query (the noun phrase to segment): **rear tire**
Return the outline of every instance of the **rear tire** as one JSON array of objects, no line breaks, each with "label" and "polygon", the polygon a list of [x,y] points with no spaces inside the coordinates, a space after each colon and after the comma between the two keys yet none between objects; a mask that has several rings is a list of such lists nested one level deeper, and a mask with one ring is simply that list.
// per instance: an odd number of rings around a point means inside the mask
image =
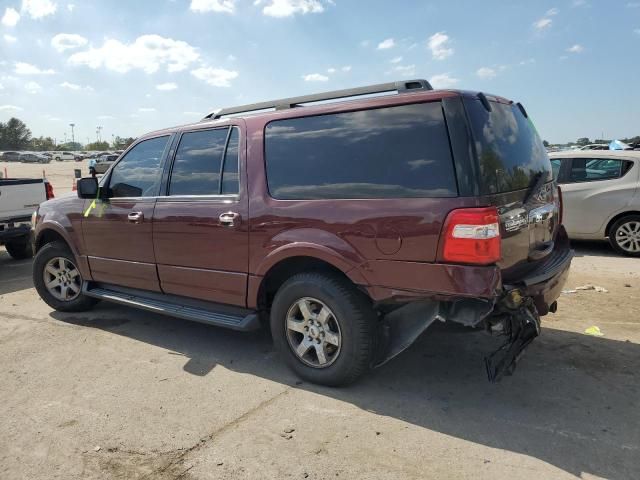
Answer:
[{"label": "rear tire", "polygon": [[276,294],[271,309],[270,327],[275,345],[288,365],[299,377],[310,382],[330,386],[342,386],[352,383],[368,370],[372,362],[375,350],[376,326],[377,316],[368,299],[352,285],[337,275],[318,273],[302,273],[293,276],[282,285]]},{"label": "rear tire", "polygon": [[640,257],[640,215],[628,215],[617,220],[612,226],[609,232],[609,241],[613,249],[617,252],[623,255],[636,257]]},{"label": "rear tire", "polygon": [[33,264],[33,279],[35,287],[43,301],[56,310],[64,312],[79,312],[89,310],[96,304],[97,300],[82,293],[83,280],[76,264],[76,259],[63,242],[52,242],[41,248],[36,255]]},{"label": "rear tire", "polygon": [[33,257],[33,248],[31,243],[28,238],[22,238],[10,241],[5,244],[5,247],[10,256],[14,259],[19,260],[25,259]]}]

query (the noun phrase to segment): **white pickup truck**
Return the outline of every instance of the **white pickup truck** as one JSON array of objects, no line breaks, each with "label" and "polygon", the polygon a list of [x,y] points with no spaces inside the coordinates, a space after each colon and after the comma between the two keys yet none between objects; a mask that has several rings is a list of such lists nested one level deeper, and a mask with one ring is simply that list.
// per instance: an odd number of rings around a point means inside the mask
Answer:
[{"label": "white pickup truck", "polygon": [[4,244],[9,255],[15,259],[30,258],[33,254],[30,238],[32,215],[39,205],[54,196],[52,186],[44,179],[6,179],[0,178],[0,245]]}]

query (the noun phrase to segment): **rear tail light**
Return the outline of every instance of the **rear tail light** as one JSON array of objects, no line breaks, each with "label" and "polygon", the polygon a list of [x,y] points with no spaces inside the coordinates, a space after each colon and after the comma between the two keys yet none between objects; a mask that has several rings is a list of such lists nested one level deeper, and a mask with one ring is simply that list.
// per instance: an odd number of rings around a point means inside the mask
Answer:
[{"label": "rear tail light", "polygon": [[559,217],[558,222],[561,226],[562,225],[563,219],[563,201],[561,187],[557,186],[558,199],[559,205]]},{"label": "rear tail light", "polygon": [[47,200],[55,198],[54,191],[52,185],[47,181],[46,183],[45,181],[45,186],[46,198]]},{"label": "rear tail light", "polygon": [[444,233],[444,239],[441,251],[441,260],[447,262],[485,265],[495,263],[501,259],[501,243],[498,212],[495,207],[458,209],[450,212],[445,222]]}]

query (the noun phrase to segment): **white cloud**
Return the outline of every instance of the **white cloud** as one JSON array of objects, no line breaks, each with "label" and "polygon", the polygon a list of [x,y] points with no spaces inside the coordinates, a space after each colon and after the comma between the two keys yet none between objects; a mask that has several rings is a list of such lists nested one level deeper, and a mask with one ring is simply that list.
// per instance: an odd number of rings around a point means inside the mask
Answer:
[{"label": "white cloud", "polygon": [[24,62],[15,62],[15,68],[14,72],[19,75],[50,75],[55,73],[55,71],[51,69],[44,70],[34,65],[29,64]]},{"label": "white cloud", "polygon": [[407,66],[399,65],[395,66],[392,70],[393,71],[390,72],[399,74],[402,77],[415,76],[416,68],[414,64],[410,64],[412,65],[405,65]]},{"label": "white cloud", "polygon": [[579,44],[575,44],[567,49],[567,52],[574,53],[580,53],[584,51],[584,47],[583,46]]},{"label": "white cloud", "polygon": [[41,85],[34,81],[28,81],[24,86],[25,89],[28,93],[32,94],[39,93],[42,89]]},{"label": "white cloud", "polygon": [[21,12],[29,15],[33,19],[39,19],[55,13],[57,8],[56,3],[50,0],[22,0],[22,5]]},{"label": "white cloud", "polygon": [[[324,6],[320,0],[269,0],[262,10],[264,15],[270,16],[278,18],[287,17],[297,14],[320,13],[324,12]],[[259,5],[265,2],[261,0],[256,0],[253,5]]]},{"label": "white cloud", "polygon": [[93,87],[89,86],[83,86],[65,81],[58,85],[61,86],[59,87],[66,88],[72,90],[79,90],[94,91]]},{"label": "white cloud", "polygon": [[17,10],[9,7],[5,9],[5,12],[1,20],[2,25],[9,27],[13,27],[17,24],[20,19],[20,15]]},{"label": "white cloud", "polygon": [[206,67],[202,67],[191,71],[191,74],[198,79],[204,81],[211,86],[220,87],[231,87],[231,81],[238,77],[238,72],[220,68]]},{"label": "white cloud", "polygon": [[390,63],[394,64],[399,63],[403,60],[403,57],[401,56],[397,56],[399,57],[396,57],[391,60],[390,59]]},{"label": "white cloud", "polygon": [[156,89],[162,91],[169,91],[174,90],[178,88],[177,84],[172,82],[167,82],[169,83],[164,83],[156,85]]},{"label": "white cloud", "polygon": [[63,52],[66,50],[78,48],[83,46],[87,44],[88,42],[86,38],[80,35],[76,34],[70,34],[60,33],[51,38],[51,43],[52,47],[59,52]]},{"label": "white cloud", "polygon": [[636,28],[638,29],[634,29],[633,31],[636,35],[640,35],[640,28]]},{"label": "white cloud", "polygon": [[0,82],[0,90],[3,90],[4,88],[4,87]]},{"label": "white cloud", "polygon": [[21,111],[24,109],[23,108],[18,106],[12,105],[0,105],[0,111]]},{"label": "white cloud", "polygon": [[586,5],[586,0],[573,0],[572,5],[574,7],[580,7]]},{"label": "white cloud", "polygon": [[445,59],[450,56],[454,54],[454,49],[449,46],[449,36],[442,32],[437,32],[429,38],[428,43],[428,47],[431,51],[433,58],[437,60],[441,60]]},{"label": "white cloud", "polygon": [[377,49],[381,50],[393,48],[395,46],[395,42],[393,38],[388,38],[378,44]]},{"label": "white cloud", "polygon": [[70,3],[66,5],[67,9],[69,12],[73,12],[74,8],[75,8],[75,4]]},{"label": "white cloud", "polygon": [[138,109],[138,112],[144,113],[148,113],[155,112],[156,110],[155,108],[151,107],[142,107]]},{"label": "white cloud", "polygon": [[97,116],[97,119],[102,120],[110,120],[115,119],[115,117],[110,115],[101,115]]},{"label": "white cloud", "polygon": [[370,41],[368,40],[364,40],[359,43],[359,45],[362,47],[368,47],[370,45]]},{"label": "white cloud", "polygon": [[559,12],[558,8],[554,8],[556,7],[550,9],[546,12],[546,16],[554,16],[558,14]]},{"label": "white cloud", "polygon": [[11,44],[17,42],[17,38],[16,37],[9,34],[4,34],[3,37],[4,41]]},{"label": "white cloud", "polygon": [[348,65],[344,66],[340,69],[344,72],[350,72],[352,70],[352,66],[351,65]]},{"label": "white cloud", "polygon": [[332,74],[336,72],[336,69],[332,67],[327,69],[327,73]]},{"label": "white cloud", "polygon": [[442,74],[434,75],[429,81],[433,87],[437,89],[440,88],[444,89],[445,88],[451,88],[459,83],[459,79],[452,77],[447,73]]},{"label": "white cloud", "polygon": [[542,30],[546,29],[550,27],[552,23],[552,19],[548,18],[541,18],[533,24],[534,28],[538,30]]},{"label": "white cloud", "polygon": [[201,13],[204,12],[215,12],[234,13],[235,9],[235,0],[191,0],[190,9],[192,11]]},{"label": "white cloud", "polygon": [[528,58],[530,59],[523,60],[519,62],[519,65],[523,66],[528,65],[534,64],[536,62],[534,58]]},{"label": "white cloud", "polygon": [[200,56],[196,48],[183,41],[179,41],[152,34],[139,36],[132,44],[126,44],[114,39],[107,39],[101,47],[96,48],[92,46],[87,50],[75,53],[69,57],[68,62],[73,65],[85,65],[93,69],[103,67],[107,69],[121,73],[125,73],[133,69],[140,69],[147,73],[155,73],[161,66],[166,65],[168,72],[175,72],[185,70],[192,63],[198,60]]},{"label": "white cloud", "polygon": [[476,72],[477,76],[482,79],[491,79],[496,77],[496,72],[494,69],[487,67],[480,67]]},{"label": "white cloud", "polygon": [[311,74],[303,75],[302,77],[304,81],[309,82],[325,82],[329,80],[328,76],[317,73],[313,73]]}]

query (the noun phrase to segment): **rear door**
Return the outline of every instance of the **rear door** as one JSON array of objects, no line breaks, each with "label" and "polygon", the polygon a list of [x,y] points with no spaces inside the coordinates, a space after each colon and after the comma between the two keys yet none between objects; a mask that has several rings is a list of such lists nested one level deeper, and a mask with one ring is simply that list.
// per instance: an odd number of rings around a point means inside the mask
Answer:
[{"label": "rear door", "polygon": [[592,158],[580,157],[562,160],[568,163],[562,186],[564,214],[564,224],[570,234],[586,235],[595,234],[603,230],[606,222],[615,215],[623,211],[631,204],[638,187],[638,168],[633,169],[633,162],[623,159],[599,158],[595,154]]},{"label": "rear door", "polygon": [[169,134],[141,141],[131,148],[112,170],[105,182],[108,197],[103,200],[96,200],[94,208],[90,207],[93,201],[87,200],[85,204],[86,212],[82,222],[82,227],[86,249],[93,279],[100,282],[152,291],[160,291],[156,269],[152,238],[152,228],[153,214],[161,183],[163,162],[170,138]]},{"label": "rear door", "polygon": [[497,207],[500,216],[502,243],[502,260],[499,265],[506,270],[504,274],[508,278],[510,268],[525,265],[531,266],[551,252],[559,218],[559,205],[550,162],[542,142],[523,108],[506,100],[490,97],[486,102],[474,97],[469,97],[464,100],[474,139],[474,145],[479,165],[479,189],[484,201]]},{"label": "rear door", "polygon": [[174,161],[169,173],[165,192],[158,200],[154,213],[153,236],[158,272],[163,292],[237,306],[245,306],[248,272],[248,203],[245,183],[239,173],[244,172],[245,144],[243,124],[241,120],[236,120],[236,124],[218,128],[209,128],[183,132],[177,146]]}]

